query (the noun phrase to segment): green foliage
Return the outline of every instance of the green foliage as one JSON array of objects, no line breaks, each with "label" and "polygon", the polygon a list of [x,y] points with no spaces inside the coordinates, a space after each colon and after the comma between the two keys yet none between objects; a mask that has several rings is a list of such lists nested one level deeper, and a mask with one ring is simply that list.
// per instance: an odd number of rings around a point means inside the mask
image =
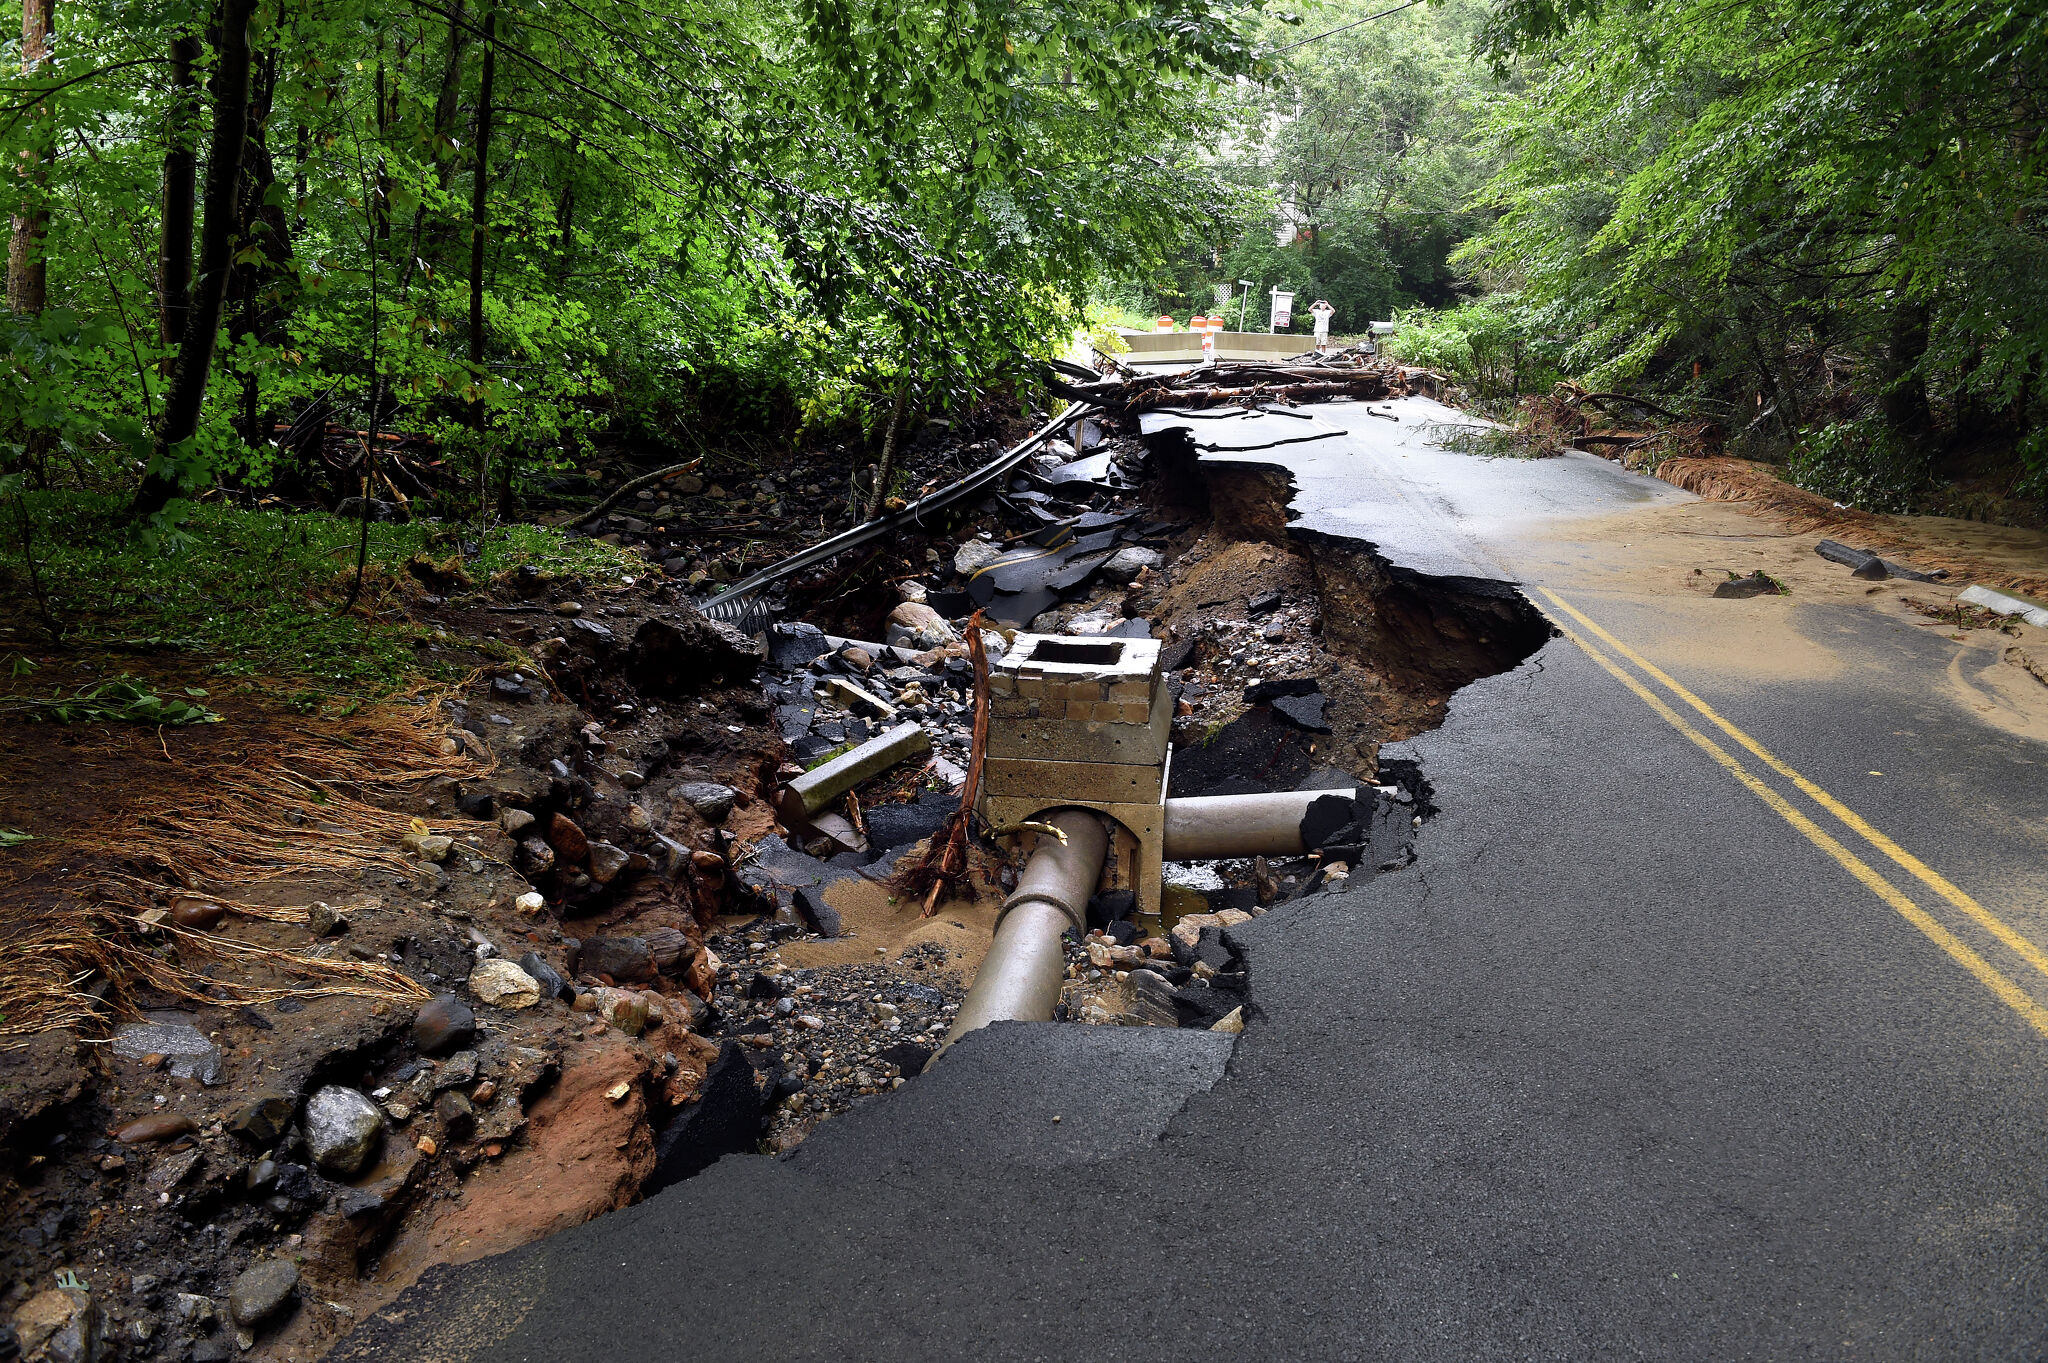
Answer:
[{"label": "green foliage", "polygon": [[[1333,303],[1336,333],[1362,333],[1367,323],[1417,302],[1446,307],[1456,300],[1458,282],[1446,259],[1451,249],[1485,222],[1466,205],[1489,171],[1476,130],[1496,82],[1470,59],[1471,43],[1484,14],[1477,0],[1445,0],[1302,45],[1277,58],[1268,84],[1240,88],[1232,105],[1232,140],[1220,166],[1238,193],[1213,204],[1183,245],[1179,261],[1139,282],[1143,309],[1207,312],[1216,306],[1213,285],[1232,284],[1231,321],[1236,322],[1240,279],[1253,281],[1251,311],[1264,330],[1269,290],[1277,286],[1296,292],[1294,331],[1312,332],[1308,304],[1319,296]],[[1312,25],[1329,29],[1385,8],[1347,1],[1319,7]],[[1277,44],[1290,40],[1269,28]]]},{"label": "green foliage", "polygon": [[1495,294],[1448,309],[1413,308],[1396,313],[1396,330],[1384,343],[1385,352],[1404,363],[1433,370],[1460,381],[1483,403],[1498,403],[1528,393],[1548,391],[1562,376],[1558,367],[1559,346],[1537,334],[1511,294]]},{"label": "green foliage", "polygon": [[[0,699],[0,712],[34,722],[76,723],[94,721],[119,721],[172,726],[220,722],[223,716],[189,699],[165,695],[148,681],[125,674],[59,696]],[[199,688],[184,688],[186,697],[205,698],[208,692]]]},{"label": "green foliage", "polygon": [[1881,513],[1909,513],[1920,509],[1928,496],[1930,479],[1926,459],[1880,421],[1868,418],[1834,423],[1812,433],[1795,446],[1784,470],[1790,481],[1841,503]]},{"label": "green foliage", "polygon": [[[404,568],[415,555],[459,552],[446,527],[371,522],[365,614],[337,614],[353,573],[358,521],[323,514],[241,509],[211,501],[190,505],[184,524],[185,547],[172,555],[147,546],[126,531],[124,499],[111,494],[29,493],[25,501],[39,528],[34,544],[51,609],[67,625],[73,646],[129,653],[176,652],[221,677],[284,681],[304,705],[331,696],[385,696],[424,679],[453,680],[468,666],[440,655],[431,634],[409,618],[404,603],[418,589]],[[615,583],[647,571],[643,561],[593,539],[570,539],[543,527],[510,523],[475,537],[468,572],[481,580],[525,564],[595,585]],[[14,594],[27,570],[18,547],[0,558],[0,588]]]},{"label": "green foliage", "polygon": [[[2048,29],[2026,8],[1899,1],[1657,0],[1617,7],[1583,0],[1502,0],[1484,40],[1518,86],[1494,106],[1489,129],[1502,167],[1484,197],[1500,219],[1452,259],[1492,285],[1515,290],[1534,324],[1567,339],[1562,363],[1594,387],[1652,386],[1717,403],[1740,447],[1766,456],[1820,430],[1800,457],[1816,481],[1891,504],[1930,477],[1943,445],[2001,441],[2038,466],[2048,406],[2040,381],[2048,356],[2048,238],[2039,209],[2048,193]],[[1897,440],[1869,438],[1863,418],[1881,420]]]},{"label": "green foliage", "polygon": [[[564,11],[532,0],[476,0],[459,5],[280,2],[257,10],[252,114],[225,317],[197,435],[159,457],[157,471],[194,494],[218,482],[334,504],[363,474],[322,458],[323,426],[427,434],[465,489],[544,472],[599,437],[699,447],[737,434],[789,439],[816,425],[866,424],[904,380],[925,412],[1010,388],[1081,320],[1076,287],[1106,270],[1144,270],[1177,243],[1181,222],[1216,193],[1199,156],[1212,83],[1257,73],[1243,0],[1058,0],[1057,4],[883,6],[848,0],[649,7],[609,0]],[[38,484],[115,492],[142,474],[169,370],[159,322],[166,145],[209,145],[213,7],[60,6],[55,60],[17,86],[16,117],[0,124],[0,155],[47,172],[11,194],[47,215],[48,310],[12,323],[0,393],[0,441],[16,445]],[[201,35],[197,87],[183,96],[169,86],[166,53],[179,33]],[[471,249],[479,240],[482,332],[470,335]],[[175,515],[150,527],[160,543],[178,543]],[[482,101],[485,50],[495,63],[489,111]],[[477,158],[486,111],[492,127],[487,164]],[[495,499],[466,493],[465,515]]]}]

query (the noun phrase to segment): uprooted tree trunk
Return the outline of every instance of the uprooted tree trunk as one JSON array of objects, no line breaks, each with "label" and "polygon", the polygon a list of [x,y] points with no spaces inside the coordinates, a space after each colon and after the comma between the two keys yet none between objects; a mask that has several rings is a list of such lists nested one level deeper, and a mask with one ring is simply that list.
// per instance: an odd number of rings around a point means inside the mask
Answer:
[{"label": "uprooted tree trunk", "polygon": [[251,82],[250,27],[256,0],[221,0],[218,47],[214,87],[214,120],[208,158],[197,281],[154,441],[152,461],[130,510],[135,517],[153,515],[185,489],[172,465],[173,452],[196,434],[204,402],[232,268],[233,249],[240,218],[239,185],[246,144]]}]

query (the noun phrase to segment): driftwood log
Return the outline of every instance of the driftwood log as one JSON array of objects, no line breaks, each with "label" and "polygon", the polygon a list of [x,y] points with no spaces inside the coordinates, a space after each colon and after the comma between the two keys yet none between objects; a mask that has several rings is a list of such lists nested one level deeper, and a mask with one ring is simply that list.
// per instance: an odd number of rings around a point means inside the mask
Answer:
[{"label": "driftwood log", "polygon": [[1407,394],[1409,372],[1391,364],[1351,361],[1346,362],[1270,364],[1230,362],[1177,373],[1150,374],[1075,384],[1057,378],[1048,385],[1055,393],[1075,401],[1088,402],[1114,412],[1132,413],[1171,407],[1198,409],[1221,404],[1271,402],[1296,403],[1344,398],[1371,401]]}]

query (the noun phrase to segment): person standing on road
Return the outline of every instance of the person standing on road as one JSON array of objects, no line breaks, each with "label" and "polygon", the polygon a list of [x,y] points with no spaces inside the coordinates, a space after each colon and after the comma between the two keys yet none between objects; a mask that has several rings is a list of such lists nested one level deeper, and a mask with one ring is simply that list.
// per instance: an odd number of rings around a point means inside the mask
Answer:
[{"label": "person standing on road", "polygon": [[1327,300],[1319,299],[1309,308],[1314,320],[1314,333],[1315,351],[1319,354],[1326,352],[1328,344],[1331,318],[1336,310]]}]

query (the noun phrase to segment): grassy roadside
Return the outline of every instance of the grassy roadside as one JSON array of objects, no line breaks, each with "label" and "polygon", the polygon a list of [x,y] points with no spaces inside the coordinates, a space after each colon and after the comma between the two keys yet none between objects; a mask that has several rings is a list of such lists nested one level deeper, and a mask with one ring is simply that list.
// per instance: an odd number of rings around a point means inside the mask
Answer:
[{"label": "grassy roadside", "polygon": [[[176,671],[240,679],[303,712],[331,702],[381,699],[425,682],[452,681],[460,666],[423,650],[434,631],[414,620],[410,608],[427,595],[454,597],[480,591],[497,575],[524,566],[603,587],[647,572],[644,561],[595,540],[569,538],[552,529],[517,523],[484,530],[435,523],[371,523],[362,593],[349,614],[340,613],[355,576],[359,523],[331,515],[201,504],[184,524],[184,541],[170,549],[143,543],[124,520],[122,499],[83,493],[29,492],[20,503],[0,504],[0,594],[11,606],[0,620],[0,675],[33,689],[33,671],[52,659],[113,655],[102,670],[148,671],[150,655],[170,655]],[[25,551],[21,512],[30,522]]]}]

